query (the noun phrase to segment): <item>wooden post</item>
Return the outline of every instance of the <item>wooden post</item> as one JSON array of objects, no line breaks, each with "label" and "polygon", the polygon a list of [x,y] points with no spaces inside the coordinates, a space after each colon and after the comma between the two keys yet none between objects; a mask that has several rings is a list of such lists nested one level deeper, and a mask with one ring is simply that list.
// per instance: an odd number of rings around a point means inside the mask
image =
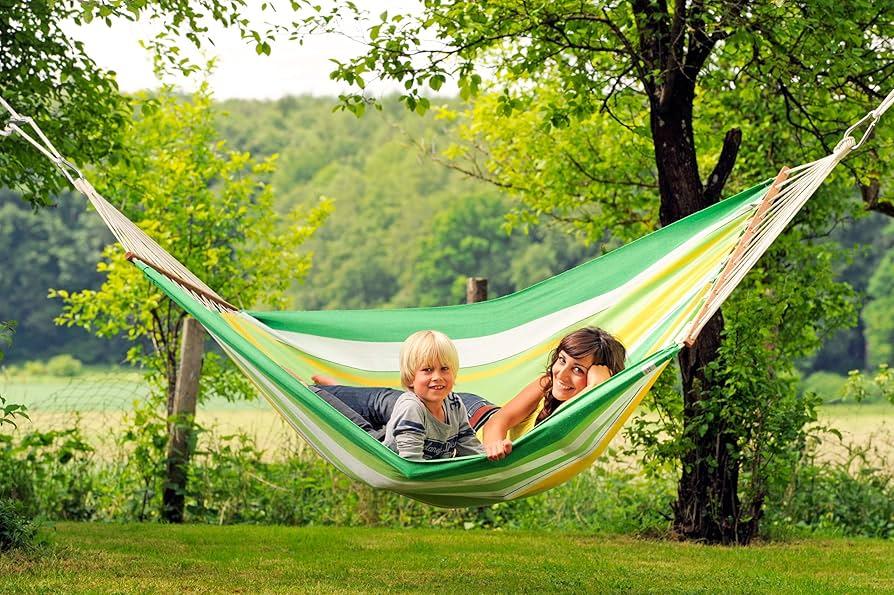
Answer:
[{"label": "wooden post", "polygon": [[488,300],[487,299],[487,279],[479,277],[469,277],[467,281],[466,302],[470,304]]},{"label": "wooden post", "polygon": [[201,325],[194,318],[186,318],[183,323],[183,328],[180,361],[171,416],[168,421],[168,439],[166,463],[166,480],[163,495],[163,516],[166,521],[173,523],[183,523],[184,514],[185,494],[189,461],[193,445],[193,423],[196,410],[196,402],[203,359],[205,334]]}]

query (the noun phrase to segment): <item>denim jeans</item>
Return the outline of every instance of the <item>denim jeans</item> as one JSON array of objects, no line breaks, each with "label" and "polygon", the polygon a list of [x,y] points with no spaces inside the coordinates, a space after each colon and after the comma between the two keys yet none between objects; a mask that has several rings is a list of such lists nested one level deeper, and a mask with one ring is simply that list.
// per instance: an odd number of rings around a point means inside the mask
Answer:
[{"label": "denim jeans", "polygon": [[[397,398],[406,391],[384,387],[368,387],[341,385],[326,386],[310,385],[311,389],[371,435],[381,440],[384,435],[384,428],[390,418]],[[482,407],[491,407],[494,412],[498,409],[490,402],[477,395],[469,393],[455,393],[462,401],[470,418]],[[479,426],[486,421],[485,417]]]}]

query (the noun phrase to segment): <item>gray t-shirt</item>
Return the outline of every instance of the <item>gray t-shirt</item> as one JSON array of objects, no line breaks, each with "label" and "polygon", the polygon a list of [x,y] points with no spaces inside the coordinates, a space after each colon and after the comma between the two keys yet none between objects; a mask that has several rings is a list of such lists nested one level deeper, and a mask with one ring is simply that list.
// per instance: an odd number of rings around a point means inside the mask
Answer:
[{"label": "gray t-shirt", "polygon": [[445,422],[438,421],[426,408],[422,401],[413,392],[405,392],[397,399],[391,416],[386,426],[384,444],[390,448],[403,458],[411,460],[429,460],[484,453],[483,448],[469,424],[466,409],[459,397],[452,393],[447,396],[443,403],[445,415]]}]

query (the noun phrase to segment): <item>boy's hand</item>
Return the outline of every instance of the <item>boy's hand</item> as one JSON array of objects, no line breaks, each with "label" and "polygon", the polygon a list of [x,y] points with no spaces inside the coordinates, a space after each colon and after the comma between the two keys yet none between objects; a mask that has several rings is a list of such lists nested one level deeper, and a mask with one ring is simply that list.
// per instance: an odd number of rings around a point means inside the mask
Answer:
[{"label": "boy's hand", "polygon": [[489,460],[494,461],[505,458],[512,450],[512,441],[508,439],[504,439],[499,441],[486,443],[484,445],[485,452]]},{"label": "boy's hand", "polygon": [[611,371],[604,365],[597,365],[593,364],[588,370],[587,377],[587,386],[594,386],[603,382],[611,377]]}]

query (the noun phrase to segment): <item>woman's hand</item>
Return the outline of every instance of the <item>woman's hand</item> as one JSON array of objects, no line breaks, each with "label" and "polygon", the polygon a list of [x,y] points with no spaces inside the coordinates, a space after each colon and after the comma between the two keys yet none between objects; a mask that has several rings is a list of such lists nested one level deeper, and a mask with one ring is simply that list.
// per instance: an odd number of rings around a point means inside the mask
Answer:
[{"label": "woman's hand", "polygon": [[499,440],[491,442],[487,442],[483,445],[488,459],[492,461],[496,461],[505,458],[512,450],[512,441],[508,439]]},{"label": "woman's hand", "polygon": [[594,364],[588,369],[587,376],[587,387],[592,387],[601,383],[610,378],[612,374],[607,366]]}]

